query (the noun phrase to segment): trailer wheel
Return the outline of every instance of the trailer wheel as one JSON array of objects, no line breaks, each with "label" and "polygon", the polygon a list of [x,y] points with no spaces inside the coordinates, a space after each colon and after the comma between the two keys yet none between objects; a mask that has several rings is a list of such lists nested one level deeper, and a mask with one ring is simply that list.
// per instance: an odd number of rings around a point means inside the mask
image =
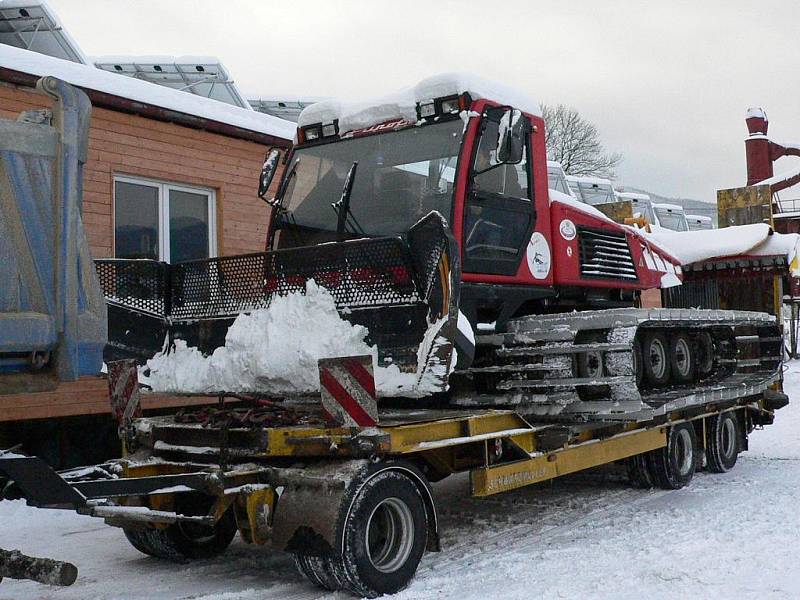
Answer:
[{"label": "trailer wheel", "polygon": [[345,588],[357,595],[372,598],[385,594],[392,594],[406,587],[413,577],[426,547],[428,526],[425,503],[416,485],[411,479],[399,472],[390,470],[380,473],[367,481],[354,498],[344,524],[343,557],[330,560],[333,572],[341,575]]},{"label": "trailer wheel", "polygon": [[642,350],[644,371],[646,378],[651,385],[658,387],[666,385],[670,377],[670,355],[669,346],[666,336],[660,332],[652,332],[645,335],[643,338]]},{"label": "trailer wheel", "polygon": [[342,584],[338,579],[335,574],[328,558],[299,554],[294,554],[294,559],[297,569],[311,582],[319,587],[329,591],[337,591],[342,589]]},{"label": "trailer wheel", "polygon": [[[229,546],[237,531],[236,521],[232,510],[228,510],[213,526],[200,525],[193,523],[179,522],[160,529],[150,527],[143,529],[124,529],[125,536],[137,550],[151,556],[179,562],[189,559],[204,559],[219,555]],[[207,514],[215,499],[197,495],[192,495],[176,500],[176,511],[180,514],[191,516],[198,516]]]},{"label": "trailer wheel", "polygon": [[696,369],[696,358],[693,345],[688,335],[684,333],[676,333],[671,336],[670,343],[670,369],[674,380],[678,383],[687,383],[694,380]]},{"label": "trailer wheel", "polygon": [[147,530],[143,529],[135,529],[123,528],[123,532],[129,542],[135,549],[144,554],[150,556],[159,557],[157,551],[149,543]]},{"label": "trailer wheel", "polygon": [[706,458],[708,470],[715,473],[723,473],[732,469],[736,464],[741,444],[741,436],[739,422],[733,411],[718,414],[708,419]]},{"label": "trailer wheel", "polygon": [[633,487],[643,489],[649,489],[653,487],[653,482],[651,478],[647,463],[647,454],[639,454],[627,459],[627,468],[629,481]]},{"label": "trailer wheel", "polygon": [[691,480],[694,474],[696,464],[693,450],[697,447],[695,430],[691,423],[681,423],[670,428],[667,437],[667,445],[663,448],[649,452],[647,456],[647,463],[652,481],[659,487],[663,489],[679,489],[687,485]]}]

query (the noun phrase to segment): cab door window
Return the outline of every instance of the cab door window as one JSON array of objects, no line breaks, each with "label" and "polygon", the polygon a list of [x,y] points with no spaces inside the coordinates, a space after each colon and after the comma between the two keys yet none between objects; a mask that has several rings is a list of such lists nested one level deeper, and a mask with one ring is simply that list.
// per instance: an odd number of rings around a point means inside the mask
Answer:
[{"label": "cab door window", "polygon": [[535,215],[531,198],[531,184],[528,137],[528,126],[520,128],[518,144],[522,144],[522,159],[512,164],[503,163],[498,159],[499,139],[503,109],[489,109],[483,122],[481,135],[473,162],[471,186],[465,211],[464,228],[464,255],[466,271],[479,273],[512,275],[516,273],[526,245],[535,223]]}]

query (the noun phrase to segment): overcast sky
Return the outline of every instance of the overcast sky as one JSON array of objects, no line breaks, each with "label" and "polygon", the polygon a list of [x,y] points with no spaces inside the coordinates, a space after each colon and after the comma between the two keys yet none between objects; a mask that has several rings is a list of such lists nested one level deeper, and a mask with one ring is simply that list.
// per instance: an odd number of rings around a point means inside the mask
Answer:
[{"label": "overcast sky", "polygon": [[[463,70],[519,87],[542,102],[570,104],[598,126],[607,149],[625,155],[618,172],[618,183],[667,195],[714,201],[716,189],[744,185],[744,112],[748,106],[761,105],[769,115],[773,140],[800,140],[800,4],[797,0],[723,0],[638,2],[631,0],[608,0],[547,2],[406,0],[352,2],[305,0],[264,1],[146,0],[48,0],[87,55],[122,54],[213,55],[221,59],[246,94],[265,96],[336,96],[354,99],[390,92],[434,73]],[[776,172],[792,167],[797,158],[778,161]]]}]

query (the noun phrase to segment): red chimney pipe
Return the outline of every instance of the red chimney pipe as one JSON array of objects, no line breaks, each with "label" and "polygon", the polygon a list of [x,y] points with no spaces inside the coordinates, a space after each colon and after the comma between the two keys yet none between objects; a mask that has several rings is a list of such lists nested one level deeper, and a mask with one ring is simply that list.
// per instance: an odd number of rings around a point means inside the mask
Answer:
[{"label": "red chimney pipe", "polygon": [[768,120],[765,112],[759,107],[747,109],[746,122],[750,136],[745,141],[747,172],[747,185],[750,186],[773,176],[773,164],[771,154],[770,142],[767,136],[768,128]]}]

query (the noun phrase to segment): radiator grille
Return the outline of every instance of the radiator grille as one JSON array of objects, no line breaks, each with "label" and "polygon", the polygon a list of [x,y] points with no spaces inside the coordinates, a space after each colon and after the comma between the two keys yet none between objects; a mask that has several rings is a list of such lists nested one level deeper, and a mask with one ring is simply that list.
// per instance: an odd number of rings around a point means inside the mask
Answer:
[{"label": "radiator grille", "polygon": [[622,233],[580,228],[578,232],[579,239],[581,275],[587,278],[601,278],[637,281],[636,267],[633,261],[626,235]]}]

